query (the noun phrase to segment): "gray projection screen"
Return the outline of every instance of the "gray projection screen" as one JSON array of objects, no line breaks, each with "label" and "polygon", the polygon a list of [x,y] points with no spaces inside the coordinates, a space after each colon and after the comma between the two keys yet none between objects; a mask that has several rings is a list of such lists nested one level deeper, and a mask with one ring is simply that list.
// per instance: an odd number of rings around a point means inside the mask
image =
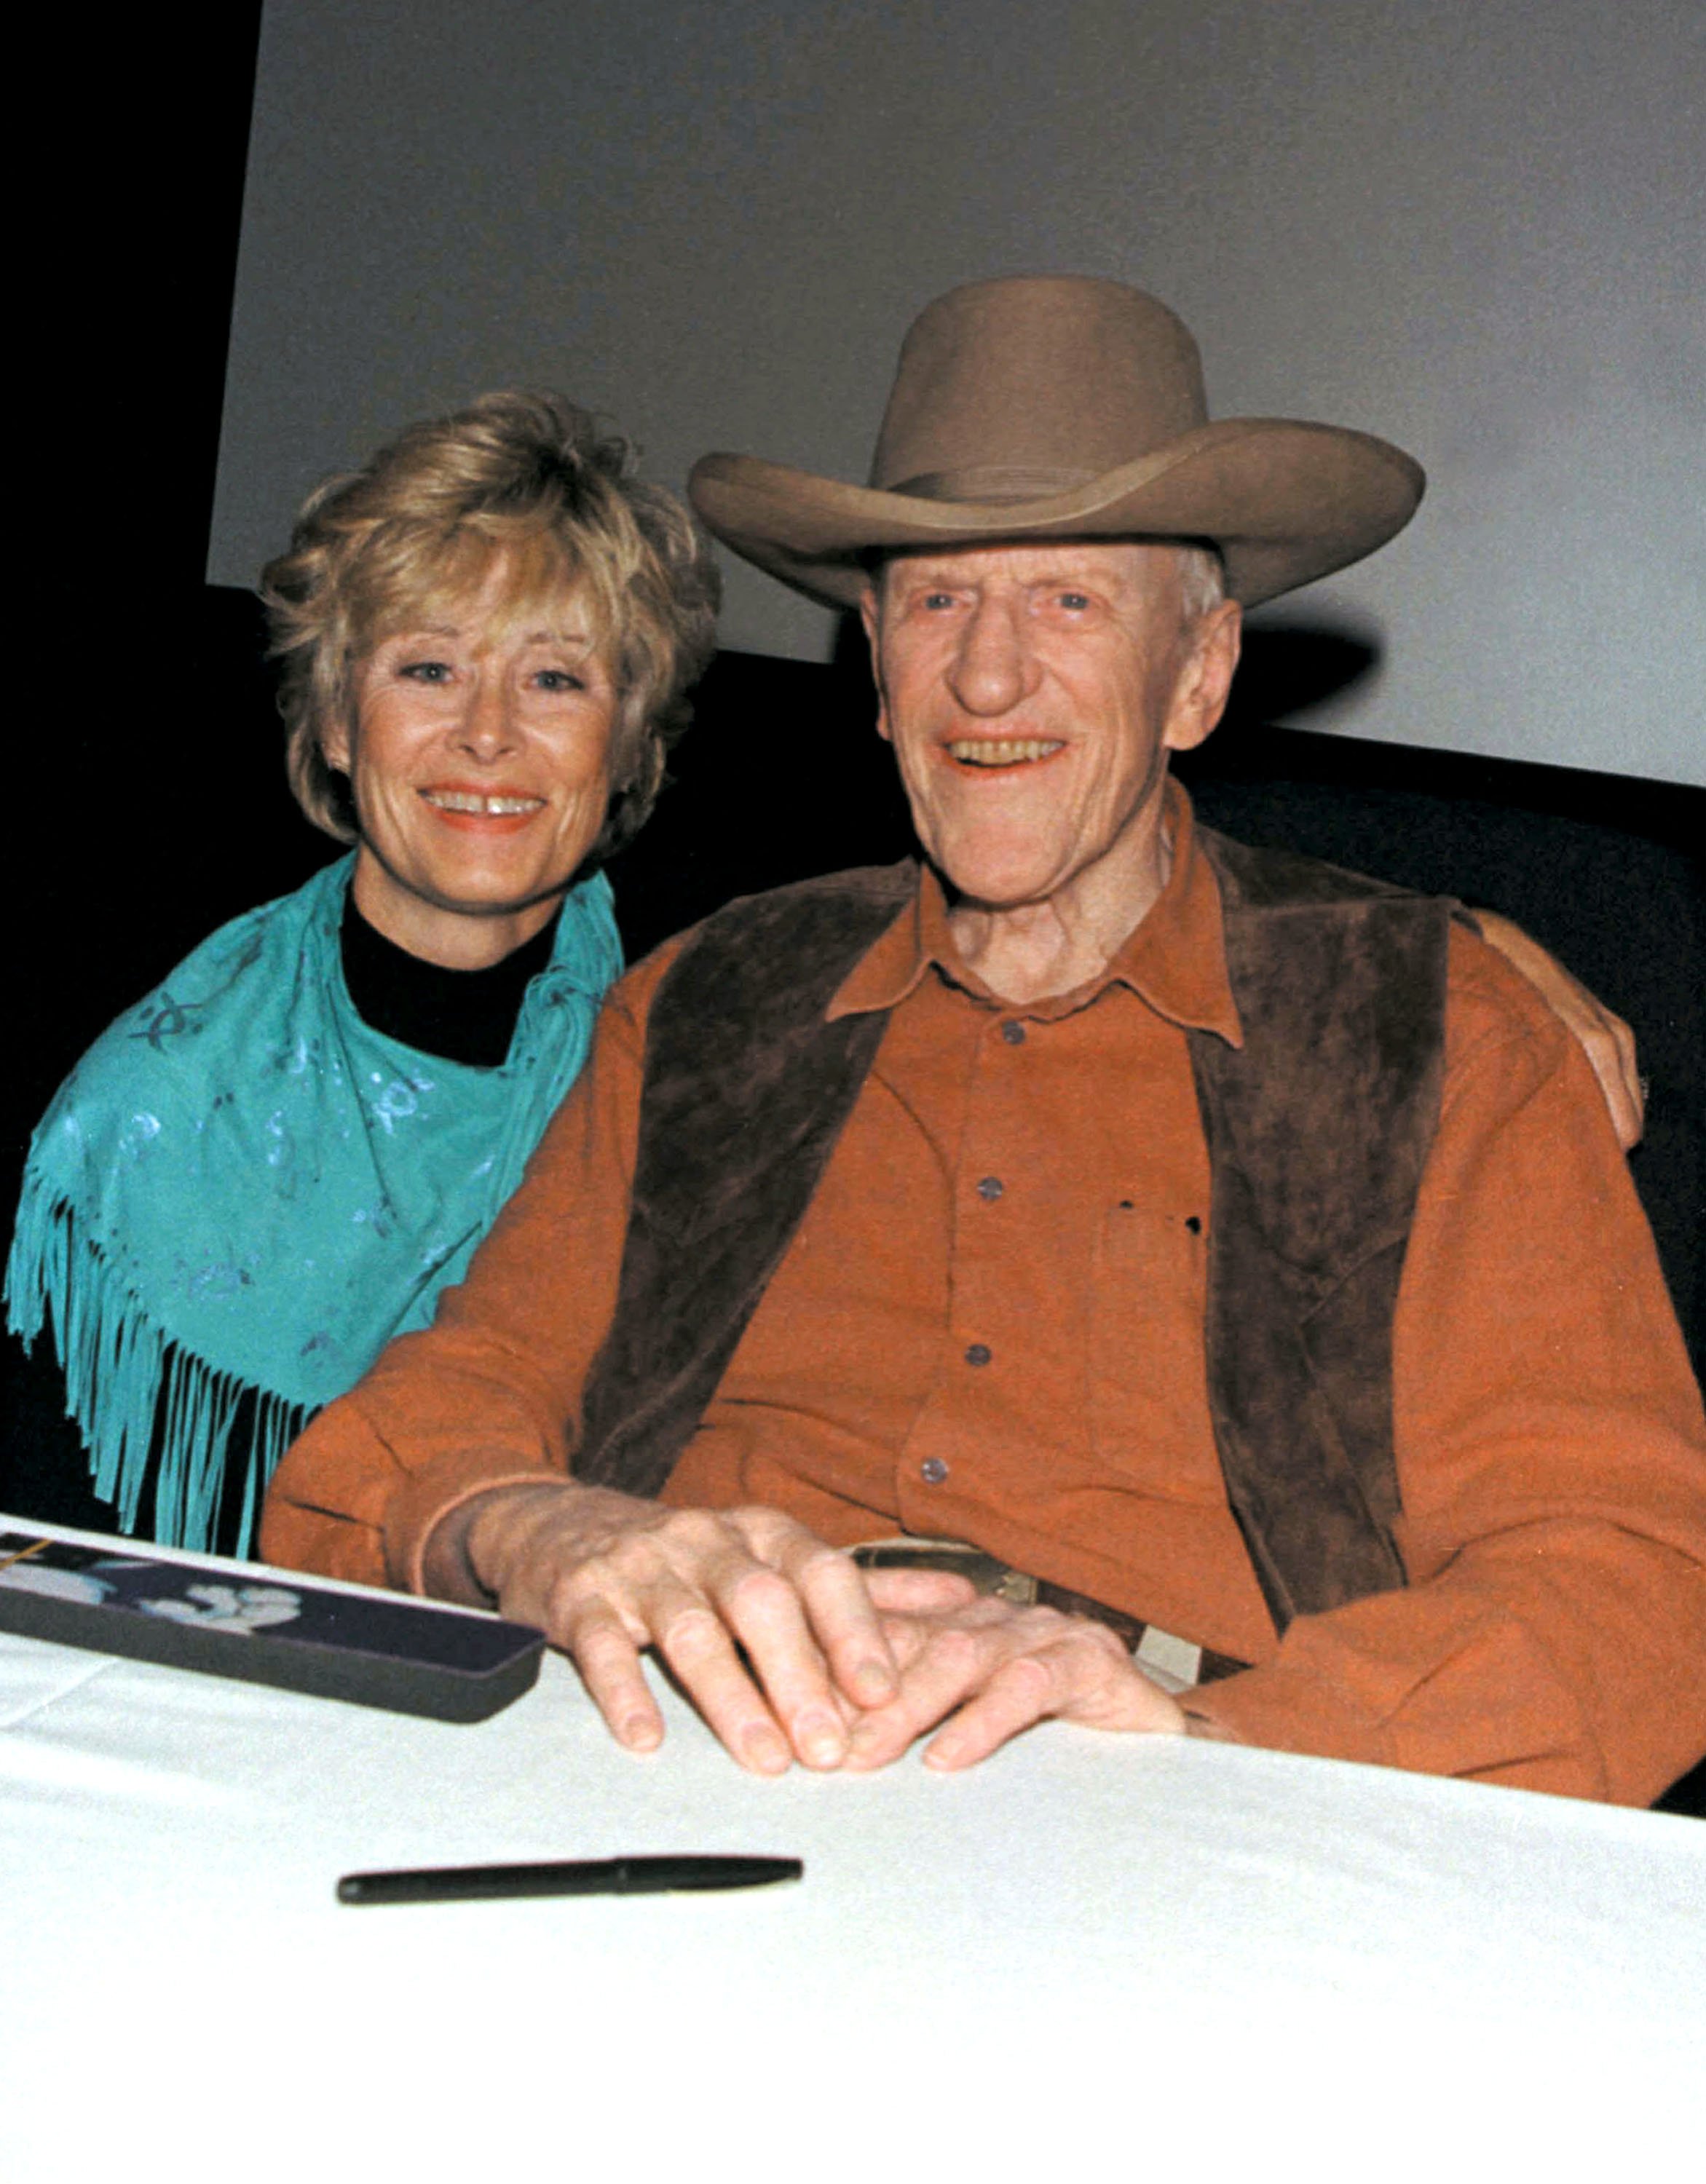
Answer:
[{"label": "gray projection screen", "polygon": [[[1268,611],[1372,642],[1382,667],[1307,723],[1369,738],[1694,783],[1706,782],[1706,12],[1692,0],[1491,0],[1421,8],[1403,0],[939,1],[920,13],[867,0],[597,5],[559,0],[270,0],[265,20],[209,572],[221,584],[251,584],[307,487],[405,421],[502,383],[551,384],[616,416],[643,444],[650,475],[678,486],[696,454],[722,447],[862,479],[901,332],[923,302],[959,281],[1019,271],[1076,270],[1131,280],[1170,301],[1200,337],[1215,413],[1319,416],[1395,438],[1427,466],[1430,492],[1411,531],[1375,560]],[[829,616],[748,570],[730,566],[724,639],[733,648],[821,659],[833,640]]]}]

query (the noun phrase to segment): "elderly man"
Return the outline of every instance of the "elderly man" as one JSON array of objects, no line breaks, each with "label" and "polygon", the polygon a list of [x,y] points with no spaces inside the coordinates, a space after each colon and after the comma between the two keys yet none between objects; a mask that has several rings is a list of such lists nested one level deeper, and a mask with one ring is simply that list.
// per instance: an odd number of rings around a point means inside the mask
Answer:
[{"label": "elderly man", "polygon": [[1061,280],[978,283],[931,305],[907,338],[869,490],[730,456],[701,463],[693,490],[711,527],[761,566],[861,610],[925,866],[851,873],[735,905],[634,972],[608,1006],[594,1060],[461,1290],[308,1430],[276,1476],[262,1545],[271,1558],[501,1607],[568,1649],[617,1738],[643,1750],[663,1734],[641,1658],[655,1646],[733,1754],[752,1769],[882,1766],[928,1731],[927,1763],[958,1768],[1047,1715],[1118,1731],[1193,1733],[1632,1802],[1647,1801],[1706,1745],[1706,1430],[1645,1227],[1585,1061],[1550,1014],[1448,905],[1199,831],[1167,765],[1215,727],[1237,660],[1240,609],[1372,552],[1408,520],[1423,482],[1407,456],[1363,434],[1280,421],[1207,421],[1194,343],[1162,305],[1117,283]]}]

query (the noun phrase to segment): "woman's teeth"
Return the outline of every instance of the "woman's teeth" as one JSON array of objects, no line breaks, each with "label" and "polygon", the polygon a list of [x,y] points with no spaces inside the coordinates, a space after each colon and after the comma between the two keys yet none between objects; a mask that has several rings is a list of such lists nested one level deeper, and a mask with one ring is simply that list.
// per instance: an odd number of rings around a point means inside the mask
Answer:
[{"label": "woman's teeth", "polygon": [[1034,761],[1050,755],[1063,747],[1063,740],[1020,739],[962,739],[951,742],[947,747],[952,757],[960,763],[986,767],[996,767]]},{"label": "woman's teeth", "polygon": [[491,795],[444,790],[421,791],[424,800],[437,808],[450,812],[491,816],[517,816],[542,807],[545,800],[538,797]]}]

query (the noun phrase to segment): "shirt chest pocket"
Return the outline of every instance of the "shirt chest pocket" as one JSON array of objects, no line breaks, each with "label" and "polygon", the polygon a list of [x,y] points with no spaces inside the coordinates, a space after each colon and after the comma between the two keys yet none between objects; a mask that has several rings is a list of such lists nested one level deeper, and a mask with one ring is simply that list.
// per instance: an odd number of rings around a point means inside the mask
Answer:
[{"label": "shirt chest pocket", "polygon": [[1207,1404],[1204,1338],[1207,1245],[1205,1215],[1180,1210],[1163,1211],[1122,1198],[1101,1217],[1093,1269],[1090,1373],[1090,1424],[1096,1457],[1131,1489],[1163,1499],[1211,1505],[1224,1502],[1224,1490]]}]

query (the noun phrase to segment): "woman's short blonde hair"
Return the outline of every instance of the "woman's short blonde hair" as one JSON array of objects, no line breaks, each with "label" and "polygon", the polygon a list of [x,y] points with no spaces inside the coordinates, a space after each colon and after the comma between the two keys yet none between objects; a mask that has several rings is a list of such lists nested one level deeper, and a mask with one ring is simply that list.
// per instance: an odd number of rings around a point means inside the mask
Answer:
[{"label": "woman's short blonde hair", "polygon": [[326,763],[322,739],[334,721],[354,728],[356,672],[376,644],[436,608],[473,596],[501,554],[505,563],[505,619],[556,602],[570,587],[580,588],[620,696],[612,738],[610,808],[590,859],[607,858],[638,832],[663,783],[667,750],[691,717],[686,695],[712,657],[720,582],[706,543],[685,507],[670,493],[638,480],[630,444],[557,393],[505,391],[486,395],[455,414],[408,426],[357,471],[328,479],[304,503],[287,553],[269,563],[261,578],[275,655],[282,660],[281,694],[291,788],[310,821],[343,842],[356,838],[348,782]]}]

